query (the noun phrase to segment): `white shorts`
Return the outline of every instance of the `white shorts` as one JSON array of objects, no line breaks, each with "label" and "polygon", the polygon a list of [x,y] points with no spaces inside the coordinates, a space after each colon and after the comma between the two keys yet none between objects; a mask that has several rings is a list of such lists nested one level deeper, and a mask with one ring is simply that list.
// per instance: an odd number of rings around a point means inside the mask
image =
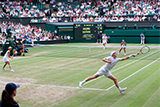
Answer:
[{"label": "white shorts", "polygon": [[97,75],[102,76],[103,75],[107,77],[112,76],[112,74],[110,73],[111,72],[106,70],[102,67],[101,67],[96,74],[99,74]]},{"label": "white shorts", "polygon": [[103,41],[103,45],[105,42],[107,45],[107,41]]},{"label": "white shorts", "polygon": [[121,48],[126,48],[126,46],[121,46]]}]

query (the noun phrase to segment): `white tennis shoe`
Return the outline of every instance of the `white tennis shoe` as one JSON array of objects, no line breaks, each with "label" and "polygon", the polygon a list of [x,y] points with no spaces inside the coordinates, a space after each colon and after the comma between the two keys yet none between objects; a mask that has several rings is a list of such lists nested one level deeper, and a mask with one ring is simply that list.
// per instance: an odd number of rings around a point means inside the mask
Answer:
[{"label": "white tennis shoe", "polygon": [[79,82],[79,87],[82,88],[83,86],[83,82]]},{"label": "white tennis shoe", "polygon": [[121,94],[123,94],[123,93],[127,88],[126,86],[124,89],[123,87],[120,91]]},{"label": "white tennis shoe", "polygon": [[14,72],[14,70],[11,70],[11,72]]},{"label": "white tennis shoe", "polygon": [[4,67],[2,70],[6,70]]}]

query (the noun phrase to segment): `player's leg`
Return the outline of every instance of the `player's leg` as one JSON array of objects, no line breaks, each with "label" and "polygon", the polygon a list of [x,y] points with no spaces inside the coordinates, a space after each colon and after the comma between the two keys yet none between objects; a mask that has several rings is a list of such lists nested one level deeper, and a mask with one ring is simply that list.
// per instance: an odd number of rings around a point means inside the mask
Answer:
[{"label": "player's leg", "polygon": [[7,62],[6,61],[3,67],[3,70],[5,70],[5,66],[9,63]]},{"label": "player's leg", "polygon": [[122,49],[121,47],[118,54],[119,55]]},{"label": "player's leg", "polygon": [[89,77],[88,77],[84,80],[81,82],[79,82],[79,87],[82,88],[83,84],[88,81],[96,78],[100,76],[97,74],[94,75]]},{"label": "player's leg", "polygon": [[105,46],[106,42],[104,40],[103,45],[103,49],[105,49]]},{"label": "player's leg", "polygon": [[10,62],[8,60],[8,64],[11,72],[14,72],[14,70],[13,70]]},{"label": "player's leg", "polygon": [[105,70],[102,66],[98,71],[97,73],[92,76],[88,77],[84,80],[80,82],[79,83],[79,87],[82,88],[83,84],[88,81],[96,78],[105,74]]},{"label": "player's leg", "polygon": [[121,94],[128,88],[122,88],[120,87],[118,82],[116,78],[112,75],[107,77],[115,82],[114,83],[119,90]]},{"label": "player's leg", "polygon": [[126,55],[126,48],[124,46],[123,50],[124,48],[124,55]]},{"label": "player's leg", "polygon": [[141,44],[146,44],[144,42],[145,40],[143,38],[143,43]]},{"label": "player's leg", "polygon": [[96,78],[100,76],[97,74],[94,75],[89,77],[85,79],[86,83],[88,81]]},{"label": "player's leg", "polygon": [[116,85],[117,88],[119,88],[119,85],[117,79],[112,75],[107,77],[112,80],[113,80],[115,85]]}]

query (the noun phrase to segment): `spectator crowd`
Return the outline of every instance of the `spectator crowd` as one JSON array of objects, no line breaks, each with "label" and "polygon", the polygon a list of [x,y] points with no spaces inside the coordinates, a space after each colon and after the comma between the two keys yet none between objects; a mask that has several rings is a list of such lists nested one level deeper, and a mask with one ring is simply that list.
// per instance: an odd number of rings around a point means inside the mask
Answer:
[{"label": "spectator crowd", "polygon": [[33,2],[16,0],[18,1],[11,1],[7,0],[3,2],[1,0],[0,3],[0,17],[4,17],[8,18],[15,17],[41,17],[45,16],[45,13],[44,12],[39,10],[37,6],[33,4]]},{"label": "spectator crowd", "polygon": [[[159,18],[160,12],[160,0],[117,0],[115,3],[109,2],[113,0],[95,0],[97,1],[91,0],[78,0],[75,2],[55,2],[55,0],[50,0],[50,8],[45,10],[42,6],[46,4],[45,0],[38,0],[37,2],[33,2],[36,0],[20,0],[14,1],[8,0],[6,1],[0,1],[0,17],[5,17],[9,18],[14,17],[34,17],[31,21],[32,22],[84,22],[105,22],[126,21],[136,21],[153,20],[160,21],[160,16]],[[43,17],[43,18],[39,20],[35,17]],[[151,15],[151,17],[146,17],[147,15]],[[65,17],[64,21],[62,18]],[[72,1],[74,0],[70,0],[68,1]]]},{"label": "spectator crowd", "polygon": [[[152,21],[150,20],[160,21],[160,16],[159,18],[160,12],[160,1],[158,0],[139,0],[141,1],[133,0],[116,0],[116,3],[114,3],[108,2],[111,0],[103,0],[101,1],[97,0],[97,2],[91,1],[92,0],[88,0],[85,2],[81,2],[69,3],[61,2],[55,3],[54,0],[51,0],[50,3],[50,7],[53,8],[54,12],[50,13],[50,15],[48,15],[52,17],[45,17],[40,21],[45,22],[60,22],[62,21],[62,17],[69,17],[63,20],[65,22],[106,22],[125,21],[142,21],[147,20]],[[38,22],[38,20],[36,19],[34,20],[33,18],[32,22]],[[151,15],[151,17],[146,17],[147,15]]]},{"label": "spectator crowd", "polygon": [[54,16],[62,17],[60,16],[67,16],[65,17],[72,16],[72,17],[75,16],[81,17],[88,16],[98,16],[102,15],[107,16],[118,16],[135,15],[155,15],[159,14],[160,16],[160,10],[159,12],[160,6],[160,1],[158,0],[142,0],[138,1],[134,0],[116,0],[116,4],[115,2],[112,6],[110,1],[109,3],[108,0],[101,1],[97,0],[97,2],[92,1],[88,0],[86,1],[88,2],[83,2],[76,5],[77,6],[72,6],[74,5],[69,3],[67,4],[64,2],[58,2],[57,4],[53,3],[51,3],[51,5],[53,8],[57,8],[57,12],[51,14],[52,18]]},{"label": "spectator crowd", "polygon": [[[116,0],[116,3],[109,2],[114,0],[81,0],[83,1],[77,0],[76,2],[72,2],[74,0],[69,0],[70,2],[55,2],[55,0],[50,0],[50,8],[46,10],[38,7],[40,7],[45,4],[44,0],[38,0],[37,2],[33,2],[36,0],[18,0],[14,1],[8,0],[2,0],[4,1],[0,1],[0,17],[5,17],[9,18],[14,17],[33,17],[30,21],[34,23],[37,22],[115,22],[120,21],[118,22],[125,21],[160,21],[160,0]],[[32,26],[29,25],[25,26],[19,23],[7,22],[2,22],[0,23],[1,29],[1,33],[0,37],[2,41],[5,41],[5,37],[7,33],[5,29],[10,29],[14,32],[17,39],[21,39],[27,42],[39,41],[52,40],[66,39],[71,37],[64,35],[59,35],[58,36],[56,32],[47,31],[43,29]],[[43,17],[42,19],[38,19],[37,17]],[[54,11],[49,11],[52,10]]]},{"label": "spectator crowd", "polygon": [[20,40],[21,40],[21,42],[29,43],[33,43],[35,41],[40,41],[55,40],[70,40],[70,36],[68,35],[59,35],[57,34],[57,30],[53,31],[55,32],[47,31],[45,30],[40,28],[39,26],[39,28],[30,26],[29,24],[26,26],[23,25],[19,23],[7,22],[2,22],[2,23],[0,22],[1,29],[0,32],[1,32],[0,35],[1,43],[3,44],[5,43],[8,29],[12,30],[11,31],[14,35],[17,41]]}]

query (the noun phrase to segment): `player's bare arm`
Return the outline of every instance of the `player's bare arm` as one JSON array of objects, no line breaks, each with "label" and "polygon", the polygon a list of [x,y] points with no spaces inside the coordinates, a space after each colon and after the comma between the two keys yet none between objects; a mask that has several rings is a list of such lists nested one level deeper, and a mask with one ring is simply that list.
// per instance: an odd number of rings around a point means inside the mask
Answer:
[{"label": "player's bare arm", "polygon": [[123,58],[122,59],[121,61],[128,59],[133,56],[133,57],[137,56],[133,54],[129,56],[127,56]]},{"label": "player's bare arm", "polygon": [[10,53],[10,51],[8,51],[8,57],[11,58]]},{"label": "player's bare arm", "polygon": [[111,64],[113,63],[105,58],[103,58],[102,61],[107,63]]}]

